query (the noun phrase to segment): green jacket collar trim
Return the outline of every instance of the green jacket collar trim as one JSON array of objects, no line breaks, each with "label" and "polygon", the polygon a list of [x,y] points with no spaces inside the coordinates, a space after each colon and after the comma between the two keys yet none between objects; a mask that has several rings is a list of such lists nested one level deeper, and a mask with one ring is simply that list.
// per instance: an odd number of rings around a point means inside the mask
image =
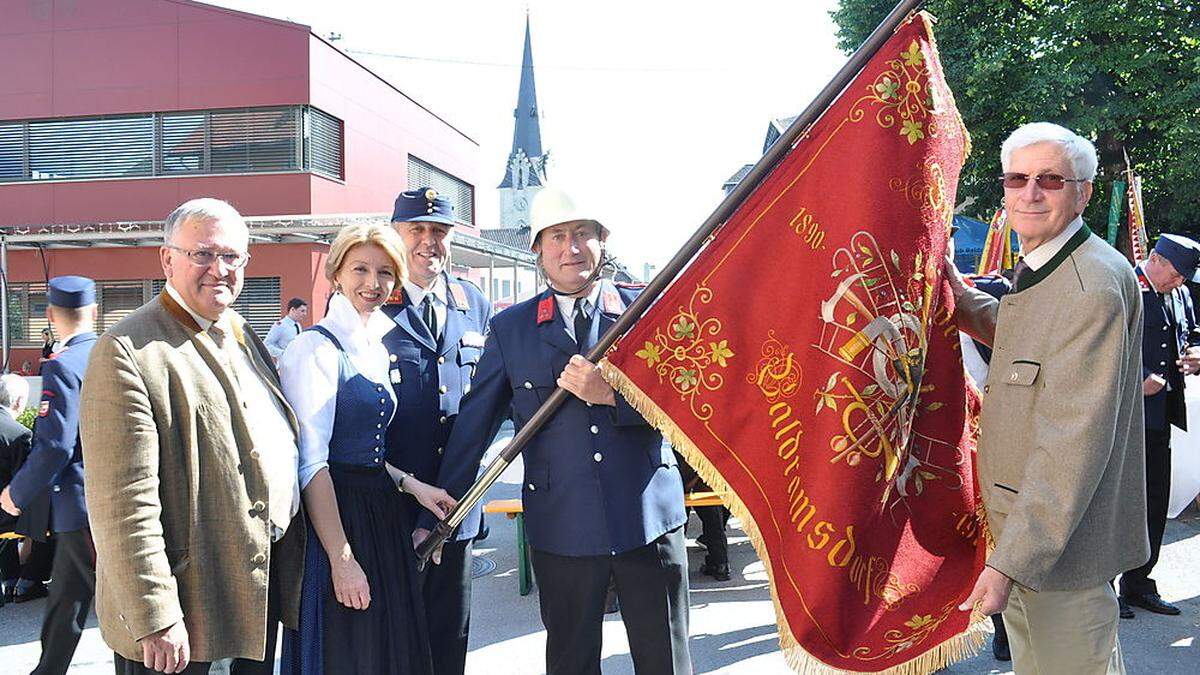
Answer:
[{"label": "green jacket collar trim", "polygon": [[1090,230],[1085,223],[1063,246],[1048,262],[1037,270],[1029,270],[1023,273],[1020,277],[1019,287],[1014,289],[1014,293],[1023,291],[1033,286],[1047,277],[1092,235]]}]

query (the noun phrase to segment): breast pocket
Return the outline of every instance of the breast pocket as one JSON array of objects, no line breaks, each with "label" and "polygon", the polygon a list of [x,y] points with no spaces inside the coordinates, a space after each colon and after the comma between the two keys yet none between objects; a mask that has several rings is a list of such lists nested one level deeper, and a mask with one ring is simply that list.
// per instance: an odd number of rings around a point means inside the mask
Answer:
[{"label": "breast pocket", "polygon": [[1035,385],[1038,381],[1040,373],[1040,363],[1029,360],[1014,360],[1002,374],[1000,383],[1005,385],[1014,386],[1027,387]]},{"label": "breast pocket", "polygon": [[512,408],[514,425],[520,429],[532,416],[545,400],[547,400],[556,387],[556,378],[552,376],[548,368],[533,368],[518,373],[511,380],[513,389]]},{"label": "breast pocket", "polygon": [[409,408],[419,406],[423,368],[423,363],[419,349],[405,346],[392,352],[389,357],[389,378],[397,397],[399,407]]},{"label": "breast pocket", "polygon": [[458,363],[461,369],[464,383],[470,382],[476,371],[478,363],[482,353],[482,348],[474,347],[461,346],[458,352]]}]

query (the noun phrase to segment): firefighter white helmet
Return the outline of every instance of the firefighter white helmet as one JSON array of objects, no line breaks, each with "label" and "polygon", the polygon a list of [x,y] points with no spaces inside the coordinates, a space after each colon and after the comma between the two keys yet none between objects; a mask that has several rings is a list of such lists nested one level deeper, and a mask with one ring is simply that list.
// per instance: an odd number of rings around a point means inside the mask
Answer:
[{"label": "firefighter white helmet", "polygon": [[564,191],[552,186],[545,186],[534,196],[530,211],[530,247],[532,251],[541,231],[558,224],[579,221],[589,221],[596,224],[601,235],[608,234],[608,228],[592,217],[585,211],[577,206],[575,201]]}]

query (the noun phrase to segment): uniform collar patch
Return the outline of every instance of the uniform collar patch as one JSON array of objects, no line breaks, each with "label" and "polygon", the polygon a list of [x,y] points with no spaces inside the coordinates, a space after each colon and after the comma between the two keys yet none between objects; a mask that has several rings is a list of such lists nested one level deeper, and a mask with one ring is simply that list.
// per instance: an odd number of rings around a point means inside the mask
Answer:
[{"label": "uniform collar patch", "polygon": [[457,282],[449,282],[448,289],[457,309],[466,310],[469,306],[466,292],[461,283]]},{"label": "uniform collar patch", "polygon": [[553,321],[554,315],[554,307],[555,303],[553,294],[551,293],[542,298],[539,302],[537,308],[537,324],[542,324]]},{"label": "uniform collar patch", "polygon": [[607,314],[614,315],[619,315],[624,311],[625,305],[619,294],[614,288],[607,287],[602,290],[600,301],[602,311]]},{"label": "uniform collar patch", "polygon": [[407,304],[407,298],[403,286],[394,289],[393,291],[389,296],[385,304]]}]

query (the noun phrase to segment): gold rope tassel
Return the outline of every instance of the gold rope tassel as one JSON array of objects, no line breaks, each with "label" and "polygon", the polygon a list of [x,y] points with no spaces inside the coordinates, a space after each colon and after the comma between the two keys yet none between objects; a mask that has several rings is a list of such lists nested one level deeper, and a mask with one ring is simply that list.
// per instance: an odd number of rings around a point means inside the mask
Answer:
[{"label": "gold rope tassel", "polygon": [[925,675],[977,654],[992,631],[991,622],[985,617],[974,617],[975,621],[967,630],[908,662],[880,671],[845,671],[826,664],[807,652],[796,640],[780,604],[773,579],[769,557],[758,526],[745,506],[718,471],[700,451],[695,443],[631,380],[605,359],[600,362],[602,375],[626,400],[680,452],[708,485],[720,495],[725,504],[740,521],[767,573],[778,625],[780,645],[787,665],[796,672],[805,675],[832,675],[853,672],[868,672],[886,675]]}]

